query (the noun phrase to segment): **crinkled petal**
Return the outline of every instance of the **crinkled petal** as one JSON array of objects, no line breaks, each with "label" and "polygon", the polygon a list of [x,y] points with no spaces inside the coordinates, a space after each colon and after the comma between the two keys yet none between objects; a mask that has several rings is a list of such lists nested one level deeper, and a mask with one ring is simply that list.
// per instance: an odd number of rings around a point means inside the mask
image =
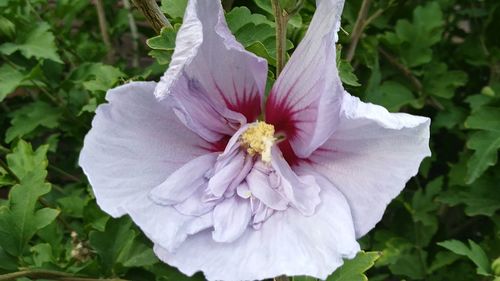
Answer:
[{"label": "crinkled petal", "polygon": [[213,199],[209,198],[205,192],[206,186],[201,187],[194,193],[183,202],[178,204],[174,206],[177,211],[183,214],[191,216],[200,216],[208,213],[214,209],[214,207],[223,199]]},{"label": "crinkled petal", "polygon": [[287,199],[290,200],[291,205],[307,216],[314,214],[316,208],[320,202],[320,189],[313,176],[306,175],[298,177],[276,148],[273,148],[273,166],[279,174],[283,177],[282,186]]},{"label": "crinkled petal", "polygon": [[273,170],[265,164],[260,161],[256,161],[253,168],[247,176],[246,181],[253,196],[254,196],[261,201],[267,206],[275,210],[286,210],[288,206],[288,201],[282,196],[277,188],[280,187],[277,185],[273,186],[270,181],[269,173]]},{"label": "crinkled petal", "polygon": [[203,271],[208,280],[261,280],[284,274],[290,276],[305,275],[324,279],[343,263],[342,258],[353,258],[360,248],[355,239],[353,224],[348,204],[342,194],[330,186],[322,189],[322,202],[313,216],[307,217],[296,210],[291,208],[284,212],[277,212],[266,221],[259,230],[249,229],[239,238],[232,243],[219,243],[214,241],[210,232],[206,231],[189,237],[175,252],[169,251],[155,244],[155,252],[165,262],[178,268],[187,275],[192,275],[198,271]]},{"label": "crinkled petal", "polygon": [[227,163],[224,163],[224,166],[211,177],[208,184],[208,189],[213,195],[217,197],[221,197],[226,191],[233,180],[238,176],[238,172],[242,170],[245,163],[245,155],[243,152],[239,152],[232,158],[228,159]]},{"label": "crinkled petal", "polygon": [[287,134],[287,140],[298,157],[303,158],[307,157],[327,140],[337,127],[343,89],[336,65],[336,53],[335,46],[336,34],[340,26],[340,17],[344,2],[343,0],[318,0],[317,8],[310,25],[308,31],[274,85],[266,104],[266,122],[273,124],[277,130]]},{"label": "crinkled petal", "polygon": [[108,103],[98,107],[91,129],[85,138],[79,161],[92,186],[99,206],[106,212],[115,217],[125,214],[124,206],[128,205],[138,200],[148,200],[148,194],[151,189],[160,184],[172,173],[187,162],[194,158],[208,152],[201,147],[207,146],[206,142],[186,128],[176,117],[172,110],[172,102],[169,98],[158,102],[153,93],[157,83],[151,82],[133,82],[109,91],[106,96]]},{"label": "crinkled petal", "polygon": [[329,140],[310,157],[309,161],[301,163],[296,169],[306,169],[305,174],[317,172],[323,175],[346,196],[353,214],[357,238],[363,236],[379,222],[382,217],[388,203],[400,193],[409,179],[417,174],[421,160],[430,155],[429,144],[429,133],[430,119],[402,113],[390,113],[383,107],[362,102],[357,98],[346,94],[344,101],[339,127]]},{"label": "crinkled petal", "polygon": [[84,141],[84,146],[80,155],[80,163],[91,184],[99,206],[106,212],[115,217],[128,213],[135,222],[151,240],[165,248],[173,250],[191,233],[196,233],[211,226],[211,218],[184,216],[172,207],[155,204],[148,195],[153,188],[163,183],[167,177],[191,160],[207,153],[207,143],[184,126],[177,118],[172,109],[172,99],[158,101],[153,94],[156,84],[152,82],[135,82],[110,90],[105,97],[109,102],[98,107],[91,129]]},{"label": "crinkled petal", "polygon": [[252,214],[249,200],[242,199],[236,196],[225,200],[216,206],[213,213],[213,218],[214,230],[212,236],[215,241],[230,243],[237,239],[247,230]]},{"label": "crinkled petal", "polygon": [[161,79],[155,91],[156,95],[161,98],[171,95],[176,98],[178,111],[186,125],[208,141],[214,142],[226,135],[232,134],[240,124],[254,121],[260,113],[267,75],[267,62],[244,49],[231,33],[226,24],[220,1],[190,0],[187,6],[183,24],[178,32],[175,51],[169,68]]},{"label": "crinkled petal", "polygon": [[206,186],[208,180],[206,177],[207,172],[212,168],[216,161],[217,157],[217,153],[211,153],[203,155],[192,160],[173,173],[162,183],[153,189],[150,193],[150,198],[157,203],[166,205],[170,205],[182,202],[185,200],[204,184]]}]

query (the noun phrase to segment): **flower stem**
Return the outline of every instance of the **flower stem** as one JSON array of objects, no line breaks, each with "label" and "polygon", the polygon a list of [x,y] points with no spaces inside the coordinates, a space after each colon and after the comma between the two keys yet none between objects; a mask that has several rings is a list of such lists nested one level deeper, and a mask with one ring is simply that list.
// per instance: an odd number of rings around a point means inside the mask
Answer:
[{"label": "flower stem", "polygon": [[283,69],[286,62],[286,44],[287,24],[289,19],[289,15],[281,7],[279,0],[272,0],[273,13],[274,13],[276,25],[276,77],[280,74]]},{"label": "flower stem", "polygon": [[131,0],[134,4],[143,14],[148,22],[158,34],[160,33],[162,28],[166,27],[169,28],[173,28],[172,26],[159,7],[155,0]]}]

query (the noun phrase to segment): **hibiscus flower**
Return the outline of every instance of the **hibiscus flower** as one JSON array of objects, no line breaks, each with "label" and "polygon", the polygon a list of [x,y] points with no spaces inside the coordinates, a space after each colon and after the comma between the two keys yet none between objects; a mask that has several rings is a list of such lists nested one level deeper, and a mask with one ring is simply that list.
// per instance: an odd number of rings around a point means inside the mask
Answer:
[{"label": "hibiscus flower", "polygon": [[429,155],[429,119],[401,113],[390,113],[382,107],[362,102],[344,91],[336,66],[335,42],[344,0],[318,0],[318,6],[307,33],[274,85],[266,100],[265,93],[267,62],[244,49],[228,29],[220,2],[216,0],[191,0],[188,4],[183,24],[178,33],[172,62],[160,82],[133,82],[109,91],[106,96],[108,103],[99,106],[81,152],[80,163],[89,179],[100,207],[115,218],[127,214],[154,243],[154,251],[160,259],[189,275],[201,270],[208,280],[252,280],[269,278],[280,275],[306,275],[324,279],[343,263],[343,258],[353,258],[360,249],[356,239],[367,233],[380,220],[387,205],[416,173],[423,158]]}]

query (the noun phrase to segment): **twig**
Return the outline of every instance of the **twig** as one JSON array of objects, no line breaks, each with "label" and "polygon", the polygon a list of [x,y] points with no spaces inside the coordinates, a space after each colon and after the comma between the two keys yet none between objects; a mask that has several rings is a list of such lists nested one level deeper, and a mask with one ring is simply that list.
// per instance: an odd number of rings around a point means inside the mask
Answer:
[{"label": "twig", "polygon": [[82,180],[75,176],[70,174],[67,172],[63,170],[52,164],[50,164],[49,163],[48,168],[64,176],[73,181],[78,183],[82,182]]},{"label": "twig", "polygon": [[423,85],[422,84],[417,77],[414,76],[410,69],[409,69],[398,61],[398,60],[389,53],[382,48],[377,49],[387,61],[396,68],[411,82],[412,86],[416,89],[419,94],[421,93],[423,89]]},{"label": "twig", "polygon": [[49,279],[61,281],[128,281],[126,280],[117,278],[109,279],[102,279],[81,277],[77,277],[67,273],[55,271],[48,270],[32,269],[27,269],[16,272],[0,275],[0,280],[2,281],[15,280],[22,277],[26,277],[36,279]]},{"label": "twig", "polygon": [[359,13],[352,32],[351,42],[348,49],[346,59],[349,62],[351,62],[353,58],[359,41],[361,37],[366,26],[365,23],[366,19],[372,0],[363,0]]},{"label": "twig", "polygon": [[378,10],[365,20],[364,28],[365,28],[372,22],[381,15],[385,11],[382,9],[378,9]]},{"label": "twig", "polygon": [[159,7],[155,0],[132,0],[135,6],[142,12],[146,19],[154,30],[159,34],[162,28],[166,27],[169,28],[173,28],[168,20],[162,12]]},{"label": "twig", "polygon": [[[389,53],[382,48],[377,49],[387,61],[401,72],[410,82],[419,95],[421,95],[423,90],[423,86],[419,79],[411,72],[411,70],[402,64],[394,57]],[[444,110],[445,108],[438,100],[431,96],[430,96],[427,102],[432,106],[440,110]]]},{"label": "twig", "polygon": [[138,42],[139,38],[137,26],[131,10],[130,0],[123,0],[123,3],[126,10],[127,10],[128,16],[129,27],[131,32],[132,40],[132,47],[133,51],[132,66],[134,67],[138,67],[139,65],[139,54],[138,49],[139,47]]},{"label": "twig", "polygon": [[104,8],[102,0],[94,0],[94,4],[95,4],[98,17],[98,19],[100,30],[104,44],[108,50],[107,54],[106,61],[110,63],[112,62],[114,56],[114,52],[112,44],[109,36],[108,29],[108,25],[106,20]]},{"label": "twig", "polygon": [[288,19],[288,15],[281,7],[279,0],[272,0],[273,13],[274,13],[276,25],[276,77],[280,74],[284,67],[286,59],[286,38]]}]

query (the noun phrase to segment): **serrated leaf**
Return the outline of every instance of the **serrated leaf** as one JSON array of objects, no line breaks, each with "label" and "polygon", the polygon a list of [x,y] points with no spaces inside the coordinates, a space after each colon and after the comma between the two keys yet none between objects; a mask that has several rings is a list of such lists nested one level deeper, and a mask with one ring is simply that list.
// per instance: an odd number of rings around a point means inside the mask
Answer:
[{"label": "serrated leaf", "polygon": [[26,33],[19,36],[15,43],[8,42],[0,45],[0,53],[9,55],[19,50],[26,58],[49,59],[59,63],[63,63],[58,54],[55,42],[55,38],[50,29],[50,25],[45,22],[37,24]]},{"label": "serrated leaf", "polygon": [[226,20],[229,27],[232,32],[235,33],[248,23],[252,23],[256,25],[262,24],[266,24],[272,27],[276,25],[271,21],[264,16],[260,14],[256,14],[252,13],[248,8],[244,7],[236,7],[226,14]]},{"label": "serrated leaf", "polygon": [[430,47],[440,41],[442,35],[444,22],[442,13],[438,2],[428,2],[426,5],[417,7],[413,13],[413,18],[412,22],[405,19],[398,20],[396,24],[394,33],[390,32],[385,34],[383,38],[392,48],[398,51],[404,64],[410,67],[418,66],[430,62],[432,58],[432,51]]},{"label": "serrated leaf", "polygon": [[181,18],[184,16],[185,8],[186,10],[188,0],[162,0],[161,3],[161,10],[168,15],[173,18]]},{"label": "serrated leaf", "polygon": [[[11,255],[18,256],[22,255],[25,250],[28,243],[37,231],[54,221],[59,213],[58,210],[47,208],[37,209],[37,202],[39,197],[49,192],[52,186],[44,181],[47,173],[43,165],[36,167],[29,165],[38,162],[45,163],[46,159],[40,159],[39,153],[31,151],[30,146],[21,140],[13,153],[8,155],[9,166],[12,162],[15,165],[11,168],[20,180],[20,183],[15,185],[10,191],[8,205],[0,207],[0,246]],[[27,167],[22,167],[16,166],[20,163],[28,163]],[[39,148],[40,151],[46,150],[46,146],[44,149]],[[22,161],[13,161],[13,159],[17,160],[22,159]]]},{"label": "serrated leaf", "polygon": [[488,174],[483,176],[472,184],[467,186],[453,186],[445,193],[440,194],[438,200],[451,206],[455,206],[461,204],[465,204],[465,213],[469,216],[473,216],[482,215],[490,217],[494,215],[496,211],[500,210],[500,193],[498,189],[498,185],[499,179],[498,175]]},{"label": "serrated leaf", "polygon": [[59,120],[62,114],[59,109],[55,108],[44,102],[40,101],[36,101],[27,105],[26,105],[10,114],[12,118],[11,122],[12,126],[7,131],[5,135],[5,141],[9,143],[16,138],[24,136],[36,129],[37,127],[42,126],[48,128],[56,128],[59,124]]},{"label": "serrated leaf", "polygon": [[500,108],[496,107],[483,106],[474,111],[472,115],[467,118],[465,125],[467,128],[481,130],[470,135],[467,143],[467,147],[475,152],[474,153],[467,164],[467,172],[466,183],[471,184],[476,180],[491,166],[495,165],[497,162],[497,156],[500,149]]},{"label": "serrated leaf", "polygon": [[451,99],[454,95],[457,88],[462,86],[466,84],[467,80],[467,74],[462,71],[449,71],[447,65],[443,63],[433,63],[426,67],[424,71],[424,79],[423,81],[424,91],[430,95],[431,95],[447,99]]},{"label": "serrated leaf", "polygon": [[500,131],[500,108],[496,107],[487,106],[483,106],[475,110],[472,115],[468,117],[465,123],[465,126],[470,129],[478,129],[490,131]]},{"label": "serrated leaf", "polygon": [[115,67],[109,65],[101,64],[95,64],[92,70],[91,78],[83,83],[84,88],[92,92],[105,92],[114,86],[119,80],[121,78],[126,76],[121,70]]},{"label": "serrated leaf", "polygon": [[46,154],[48,149],[48,145],[42,145],[34,152],[31,145],[23,140],[20,140],[14,148],[13,148],[11,153],[6,156],[7,162],[9,167],[19,179],[23,179],[28,173],[33,172],[40,174],[44,173],[47,166],[48,162],[46,158]]},{"label": "serrated leaf", "polygon": [[155,255],[152,249],[152,247],[142,243],[136,242],[128,251],[127,255],[122,255],[118,261],[124,265],[122,266],[129,267],[140,267],[145,266],[152,265],[160,261],[158,259]]},{"label": "serrated leaf", "polygon": [[[103,269],[109,271],[116,270],[118,265],[128,260],[130,257],[131,250],[134,246],[135,239],[138,234],[131,228],[132,224],[131,221],[126,217],[115,220],[110,220],[106,225],[106,229],[104,232],[94,231],[90,231],[89,238],[90,245],[94,248],[101,259]],[[132,253],[137,254],[137,251]]]},{"label": "serrated leaf", "polygon": [[338,65],[338,69],[340,77],[343,83],[351,86],[356,87],[361,86],[361,84],[359,84],[357,76],[354,73],[354,69],[351,65],[350,63],[345,60],[339,60]]},{"label": "serrated leaf", "polygon": [[490,261],[482,248],[472,240],[468,240],[469,246],[462,242],[457,240],[449,240],[437,243],[438,245],[447,249],[458,255],[466,256],[468,258],[477,266],[477,273],[481,275],[487,276],[491,275]]},{"label": "serrated leaf", "polygon": [[150,38],[146,42],[148,46],[152,49],[149,53],[150,56],[156,59],[159,64],[164,65],[170,63],[171,57],[173,53],[175,47],[175,43],[177,32],[177,25],[175,29],[166,28],[162,29],[160,35]]},{"label": "serrated leaf", "polygon": [[475,152],[474,153],[467,164],[468,168],[467,173],[467,184],[470,184],[479,178],[490,166],[494,166],[497,162],[497,156],[500,149],[500,132],[486,131],[481,131],[475,133],[470,136],[467,142],[467,147]]},{"label": "serrated leaf", "polygon": [[375,262],[380,256],[380,252],[367,252],[361,251],[354,259],[350,260],[345,260],[344,265],[335,271],[332,275],[327,278],[327,281],[367,281],[368,279],[364,273],[375,264]]}]

